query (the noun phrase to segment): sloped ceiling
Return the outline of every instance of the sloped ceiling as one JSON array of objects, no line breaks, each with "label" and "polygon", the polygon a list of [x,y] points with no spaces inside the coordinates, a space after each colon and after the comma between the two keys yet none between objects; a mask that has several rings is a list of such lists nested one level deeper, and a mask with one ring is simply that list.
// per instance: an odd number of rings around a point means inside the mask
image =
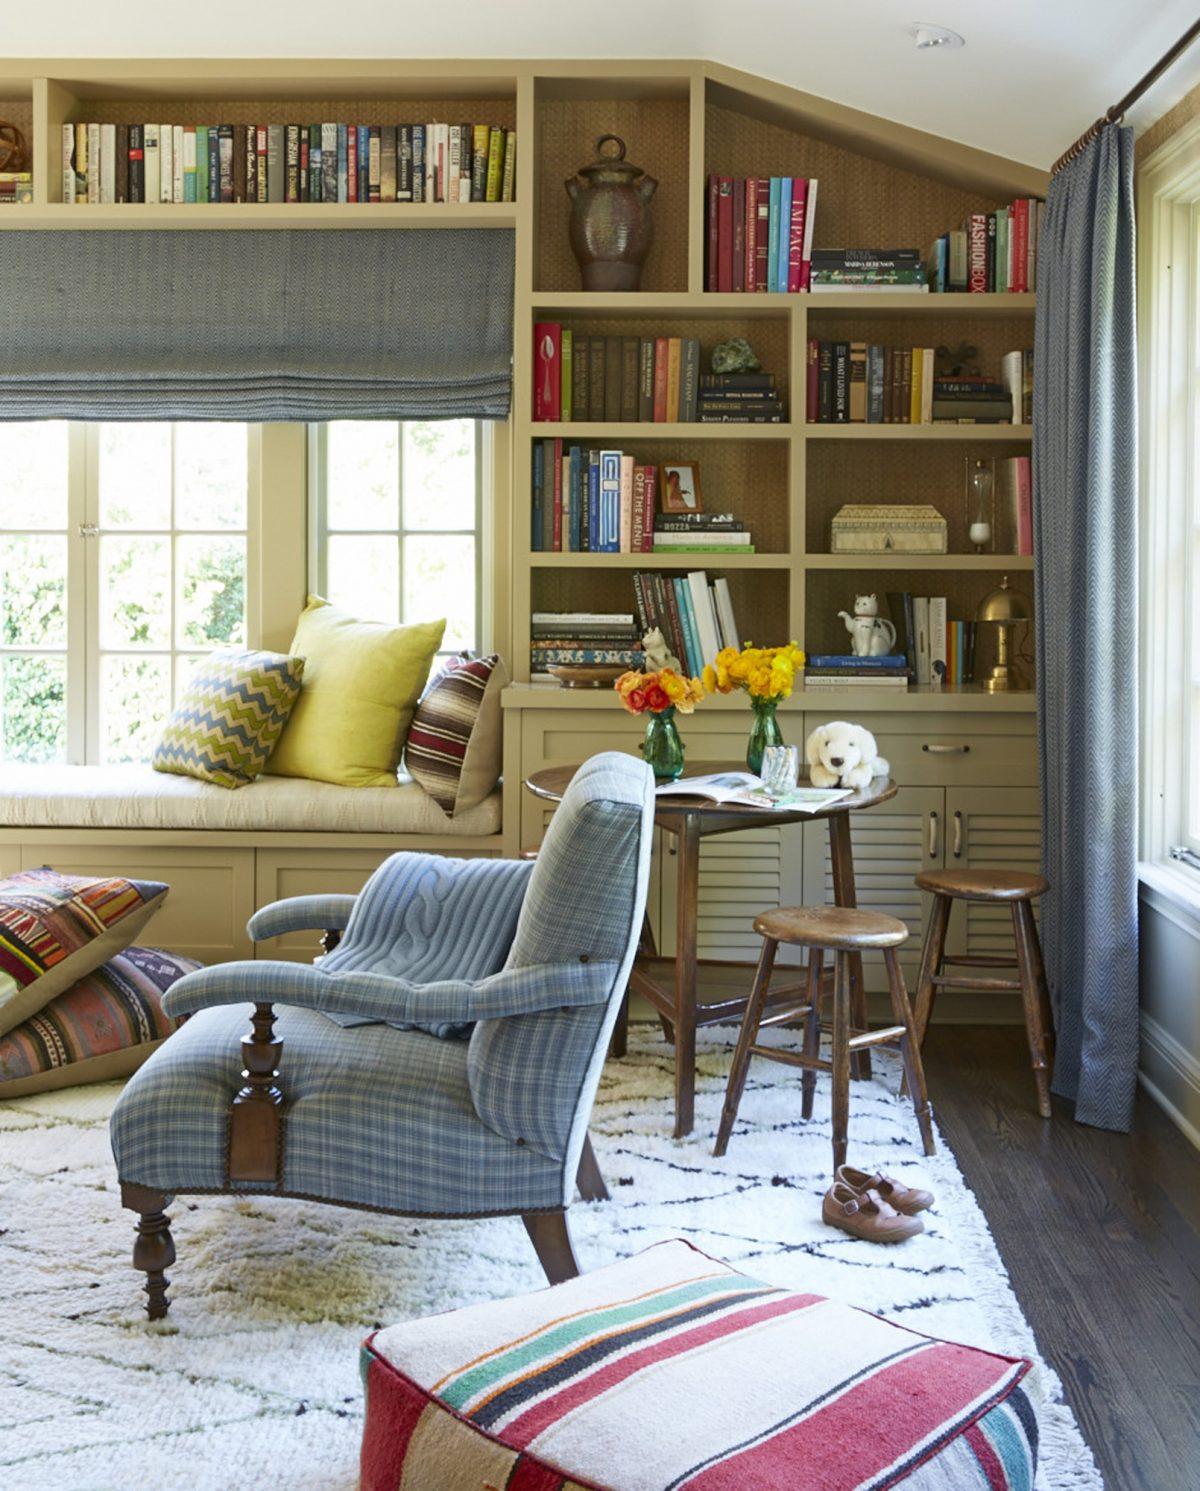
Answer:
[{"label": "sloped ceiling", "polygon": [[[1195,20],[1195,0],[937,0],[900,3],[896,0],[611,0],[595,7],[555,0],[357,0],[347,7],[316,0],[206,0],[197,3],[129,4],[122,0],[55,0],[46,4],[9,7],[4,24],[4,52],[11,57],[230,56],[253,57],[706,57],[1033,165],[1046,167],[1092,120],[1114,103]],[[1150,123],[1200,79],[1198,45],[1129,121]],[[967,38],[963,50],[917,52],[907,30],[916,19],[948,26]]]}]

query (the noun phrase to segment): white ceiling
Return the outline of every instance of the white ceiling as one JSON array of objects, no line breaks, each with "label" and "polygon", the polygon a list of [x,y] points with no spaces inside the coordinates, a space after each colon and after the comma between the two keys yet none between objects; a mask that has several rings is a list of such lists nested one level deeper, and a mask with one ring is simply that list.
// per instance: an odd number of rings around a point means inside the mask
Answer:
[{"label": "white ceiling", "polygon": [[[596,6],[545,0],[358,0],[342,7],[320,0],[178,0],[158,4],[57,0],[7,8],[3,50],[12,57],[228,56],[597,57],[707,57],[1031,164],[1047,166],[1080,132],[1129,88],[1196,18],[1195,0],[824,0],[608,0]],[[1200,43],[1129,122],[1147,124],[1200,79]],[[916,52],[906,30],[915,19],[950,26],[967,39],[962,51]]]}]

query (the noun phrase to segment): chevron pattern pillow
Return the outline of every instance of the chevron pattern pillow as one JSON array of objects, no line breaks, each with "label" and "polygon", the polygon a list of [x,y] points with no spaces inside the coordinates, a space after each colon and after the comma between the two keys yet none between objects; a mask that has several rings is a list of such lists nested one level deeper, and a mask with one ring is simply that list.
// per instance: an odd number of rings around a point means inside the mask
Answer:
[{"label": "chevron pattern pillow", "polygon": [[262,651],[217,651],[200,664],[186,686],[151,762],[156,771],[193,777],[229,789],[246,785],[262,773],[300,694],[305,659]]}]

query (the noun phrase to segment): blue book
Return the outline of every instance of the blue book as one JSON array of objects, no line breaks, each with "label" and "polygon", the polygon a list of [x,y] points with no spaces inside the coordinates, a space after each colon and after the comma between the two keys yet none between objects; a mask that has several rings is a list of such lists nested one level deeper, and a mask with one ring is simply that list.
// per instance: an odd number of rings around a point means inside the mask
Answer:
[{"label": "blue book", "polygon": [[600,538],[599,511],[600,507],[599,492],[599,460],[596,452],[590,452],[589,459],[587,481],[588,551],[595,552],[599,550]]},{"label": "blue book", "polygon": [[831,668],[844,667],[892,669],[907,667],[907,658],[902,655],[885,655],[864,657],[848,654],[846,655],[813,655],[808,658],[806,666],[812,668]]},{"label": "blue book", "polygon": [[676,578],[672,580],[684,636],[686,657],[682,661],[688,676],[699,676],[703,666],[697,661],[701,656],[701,650],[690,593],[690,587],[685,579]]},{"label": "blue book", "polygon": [[767,278],[765,288],[768,292],[775,290],[778,271],[778,261],[779,247],[778,234],[781,178],[772,176],[770,180],[769,195],[769,215],[767,228],[768,258]]},{"label": "blue book", "polygon": [[368,126],[356,126],[356,180],[357,202],[366,204],[369,200],[369,140],[370,134]]},{"label": "blue book", "polygon": [[771,289],[780,292],[786,292],[788,287],[788,273],[790,245],[792,190],[792,178],[783,176],[780,180],[779,209],[779,218],[777,228],[777,258],[775,279],[771,284]]},{"label": "blue book", "polygon": [[599,458],[600,516],[598,552],[618,553],[620,545],[620,505],[621,451],[602,450]]},{"label": "blue book", "polygon": [[532,467],[531,532],[530,546],[532,551],[539,553],[542,549],[544,486],[544,457],[542,445],[540,441],[534,443]]},{"label": "blue book", "polygon": [[579,552],[583,549],[581,525],[583,498],[582,462],[582,452],[579,446],[571,446],[568,459],[569,465],[570,518],[569,531],[569,549],[574,552]]}]

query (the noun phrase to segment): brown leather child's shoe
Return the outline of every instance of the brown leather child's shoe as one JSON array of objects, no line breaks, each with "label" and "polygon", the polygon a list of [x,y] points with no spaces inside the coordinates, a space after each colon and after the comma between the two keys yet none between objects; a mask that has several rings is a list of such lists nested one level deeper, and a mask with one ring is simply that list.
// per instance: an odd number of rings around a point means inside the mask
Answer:
[{"label": "brown leather child's shoe", "polygon": [[836,1181],[824,1196],[822,1214],[824,1222],[863,1240],[878,1243],[897,1243],[923,1232],[923,1224],[919,1218],[906,1216],[898,1212],[875,1191],[869,1189],[860,1196],[840,1181]]},{"label": "brown leather child's shoe", "polygon": [[860,1196],[869,1190],[874,1190],[885,1201],[897,1211],[905,1215],[911,1216],[932,1206],[934,1199],[933,1194],[925,1190],[908,1187],[898,1180],[879,1173],[869,1174],[848,1165],[841,1165],[835,1173],[835,1179]]}]

